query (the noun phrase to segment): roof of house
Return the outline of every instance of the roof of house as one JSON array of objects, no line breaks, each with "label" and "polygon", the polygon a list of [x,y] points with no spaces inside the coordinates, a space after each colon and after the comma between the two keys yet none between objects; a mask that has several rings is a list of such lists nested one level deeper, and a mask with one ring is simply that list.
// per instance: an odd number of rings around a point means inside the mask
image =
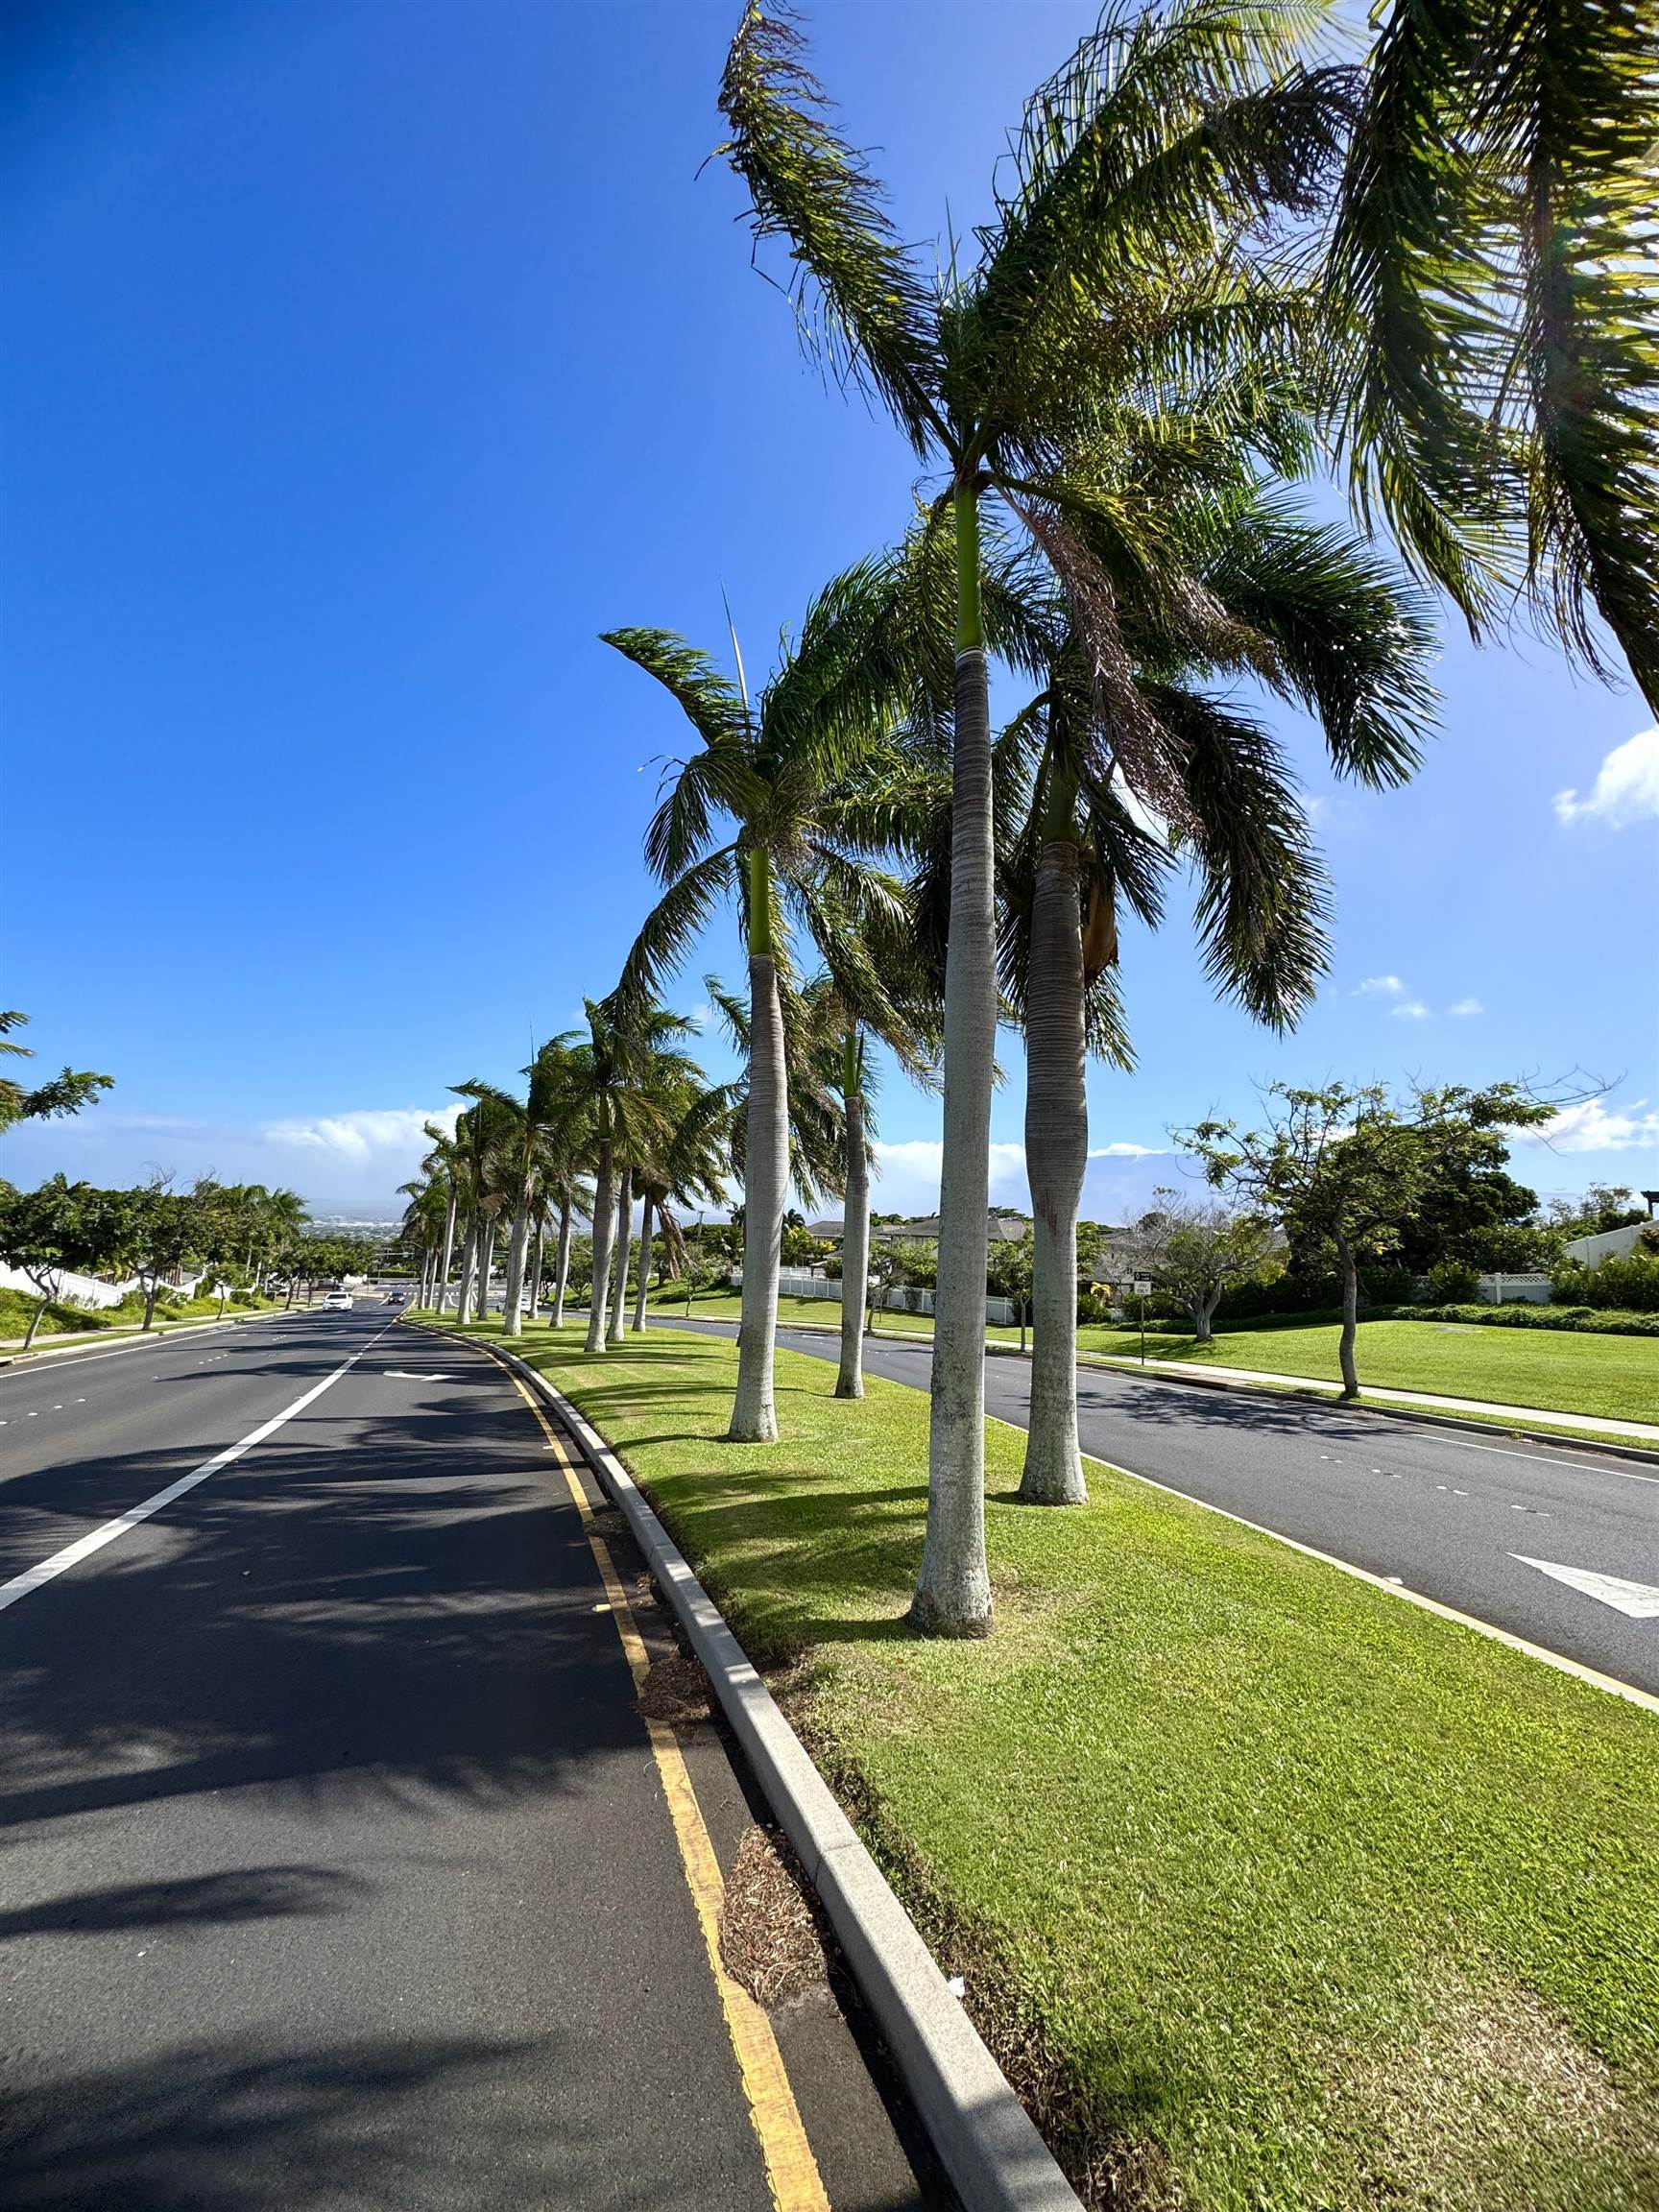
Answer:
[{"label": "roof of house", "polygon": [[[934,1215],[893,1223],[881,1223],[873,1226],[872,1235],[884,1239],[902,1241],[937,1241],[941,1234],[940,1216]],[[993,1243],[1017,1242],[1032,1225],[1024,1216],[989,1212],[987,1217],[988,1239]]]}]

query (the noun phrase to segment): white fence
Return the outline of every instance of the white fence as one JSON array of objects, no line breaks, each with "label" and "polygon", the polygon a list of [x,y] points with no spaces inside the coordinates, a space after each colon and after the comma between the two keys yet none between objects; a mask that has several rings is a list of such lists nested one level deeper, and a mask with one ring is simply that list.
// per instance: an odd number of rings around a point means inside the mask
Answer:
[{"label": "white fence", "polygon": [[1549,1274],[1529,1273],[1497,1273],[1482,1275],[1479,1281],[1478,1297],[1483,1303],[1527,1302],[1545,1306],[1551,1302],[1551,1279]]},{"label": "white fence", "polygon": [[[143,1288],[136,1276],[119,1284],[67,1270],[56,1272],[53,1301],[102,1310],[119,1305],[125,1297]],[[39,1293],[32,1279],[21,1270],[0,1264],[0,1286],[18,1291],[33,1299]],[[184,1276],[179,1283],[163,1282],[160,1291],[161,1299],[191,1297],[203,1276]]]},{"label": "white fence", "polygon": [[[84,1307],[101,1310],[118,1305],[126,1294],[125,1288],[99,1279],[65,1270],[56,1275],[56,1298]],[[39,1296],[36,1285],[22,1270],[0,1265],[0,1286],[18,1291],[31,1298]]]}]

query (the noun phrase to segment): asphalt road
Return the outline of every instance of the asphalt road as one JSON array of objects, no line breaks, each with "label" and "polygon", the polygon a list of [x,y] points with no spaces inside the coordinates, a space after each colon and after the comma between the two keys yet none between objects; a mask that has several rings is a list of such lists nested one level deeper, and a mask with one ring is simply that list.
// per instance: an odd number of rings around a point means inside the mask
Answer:
[{"label": "asphalt road", "polygon": [[[662,1789],[592,1551],[530,1412],[493,1361],[400,1327],[378,1306],[0,1373],[0,2205],[156,2212],[628,2206],[767,2212],[773,2199]],[[835,2212],[900,2212],[936,2200],[919,2186],[843,2011],[827,1991],[778,2024],[778,2040]],[[722,1864],[752,1813],[712,1722],[683,1730],[685,1760]],[[240,1456],[45,1581],[28,1574],[270,1422],[279,1424]]]},{"label": "asphalt road", "polygon": [[[1123,1373],[1086,1369],[1079,1373],[1079,1431],[1084,1453],[1208,1503],[1639,1688],[1659,1695],[1659,1473],[1579,1449],[1558,1451],[1494,1432],[1490,1441],[1443,1428],[1262,1396],[1238,1395]],[[987,1411],[1021,1428],[1028,1422],[1029,1364],[1019,1358],[992,1357],[986,1362]],[[931,1347],[889,1336],[866,1341],[865,1370],[922,1388],[928,1386]],[[1631,1612],[1528,1561],[1647,1589],[1646,1611]],[[818,1358],[836,1358],[835,1339],[822,1333],[780,1329],[779,1343]],[[730,1323],[671,1323],[731,1335]]]}]

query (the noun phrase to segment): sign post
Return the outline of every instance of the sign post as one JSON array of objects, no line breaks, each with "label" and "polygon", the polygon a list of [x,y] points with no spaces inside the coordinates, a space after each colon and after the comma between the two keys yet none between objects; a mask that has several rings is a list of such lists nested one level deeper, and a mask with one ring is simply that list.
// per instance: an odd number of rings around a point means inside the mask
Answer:
[{"label": "sign post", "polygon": [[1144,1367],[1146,1355],[1145,1344],[1145,1300],[1152,1290],[1151,1280],[1135,1279],[1133,1283],[1133,1289],[1140,1303],[1141,1364]]}]

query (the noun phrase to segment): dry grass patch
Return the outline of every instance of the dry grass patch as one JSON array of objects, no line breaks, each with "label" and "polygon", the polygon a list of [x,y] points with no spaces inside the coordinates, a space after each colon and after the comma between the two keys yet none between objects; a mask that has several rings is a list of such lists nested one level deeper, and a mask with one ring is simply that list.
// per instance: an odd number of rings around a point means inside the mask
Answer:
[{"label": "dry grass patch", "polygon": [[813,1905],[809,1904],[798,1863],[786,1840],[775,1832],[752,1823],[744,1832],[727,1882],[720,1925],[721,1954],[730,1974],[760,2006],[770,2009],[785,2004],[827,1979],[828,1964],[824,1939]]},{"label": "dry grass patch", "polygon": [[674,1726],[710,1718],[712,1707],[712,1689],[702,1664],[679,1651],[653,1660],[643,1685],[637,1692],[637,1705],[644,1718]]}]

